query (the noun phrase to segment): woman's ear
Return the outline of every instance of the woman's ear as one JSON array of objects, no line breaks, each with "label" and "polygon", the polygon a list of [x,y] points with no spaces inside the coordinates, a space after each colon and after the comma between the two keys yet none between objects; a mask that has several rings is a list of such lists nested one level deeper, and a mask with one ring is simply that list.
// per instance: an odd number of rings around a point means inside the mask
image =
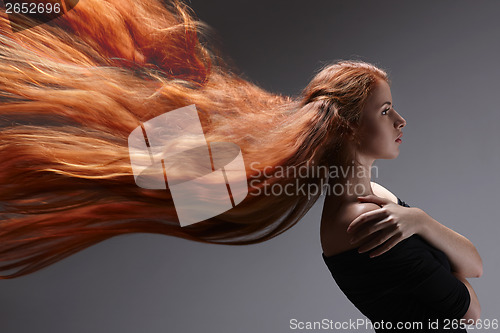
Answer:
[{"label": "woman's ear", "polygon": [[352,140],[354,141],[357,147],[359,147],[361,144],[361,140],[362,134],[360,130],[356,128],[357,129],[353,130],[353,135],[352,133],[353,138]]},{"label": "woman's ear", "polygon": [[361,134],[358,125],[353,123],[348,123],[346,127],[345,125],[344,132],[344,137],[348,140],[355,144],[358,147],[361,142]]}]

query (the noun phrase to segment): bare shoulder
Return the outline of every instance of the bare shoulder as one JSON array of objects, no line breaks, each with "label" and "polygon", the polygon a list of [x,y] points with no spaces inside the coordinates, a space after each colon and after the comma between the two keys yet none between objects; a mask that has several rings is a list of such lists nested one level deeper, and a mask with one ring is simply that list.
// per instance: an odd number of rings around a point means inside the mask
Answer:
[{"label": "bare shoulder", "polygon": [[322,217],[322,225],[327,226],[335,226],[336,229],[347,229],[348,226],[355,218],[364,213],[380,208],[377,204],[368,202],[349,202],[338,206],[333,209],[328,209],[331,207],[324,207]]},{"label": "bare shoulder", "polygon": [[380,208],[379,206],[373,203],[365,203],[353,202],[344,205],[337,210],[332,214],[325,215],[321,224],[321,243],[325,256],[331,256],[357,247],[357,245],[349,243],[350,237],[347,232],[347,228],[352,222],[356,218],[362,214]]},{"label": "bare shoulder", "polygon": [[373,182],[371,182],[371,186],[373,191],[376,196],[382,197],[392,201],[393,202],[397,204],[398,202],[398,200],[396,196],[391,192],[387,189],[381,185],[377,183]]},{"label": "bare shoulder", "polygon": [[380,208],[381,207],[374,203],[354,203],[347,206],[345,211],[344,214],[345,221],[349,224],[356,218],[362,214],[371,211],[375,210]]}]

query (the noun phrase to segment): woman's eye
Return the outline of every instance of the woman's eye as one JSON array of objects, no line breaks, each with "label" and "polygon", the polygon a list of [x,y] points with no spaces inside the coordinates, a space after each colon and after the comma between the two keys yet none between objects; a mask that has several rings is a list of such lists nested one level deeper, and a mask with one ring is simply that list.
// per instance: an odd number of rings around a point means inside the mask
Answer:
[{"label": "woman's eye", "polygon": [[389,108],[382,111],[383,116],[384,115],[388,114],[386,113],[391,109]]}]

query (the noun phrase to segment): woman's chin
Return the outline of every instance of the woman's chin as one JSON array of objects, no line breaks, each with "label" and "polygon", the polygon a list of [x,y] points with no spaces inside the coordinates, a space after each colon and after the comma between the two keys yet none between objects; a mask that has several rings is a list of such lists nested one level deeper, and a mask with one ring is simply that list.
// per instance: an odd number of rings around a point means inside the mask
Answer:
[{"label": "woman's chin", "polygon": [[393,155],[393,157],[389,159],[394,159],[398,157],[399,155],[399,150]]},{"label": "woman's chin", "polygon": [[397,151],[386,154],[381,157],[376,158],[378,159],[394,159],[398,157],[399,155],[399,150],[397,150]]}]

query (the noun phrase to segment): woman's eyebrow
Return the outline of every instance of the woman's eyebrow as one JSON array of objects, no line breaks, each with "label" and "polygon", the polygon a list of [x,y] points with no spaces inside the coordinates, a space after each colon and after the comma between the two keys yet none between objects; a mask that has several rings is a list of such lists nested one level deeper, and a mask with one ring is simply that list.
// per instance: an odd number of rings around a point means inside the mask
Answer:
[{"label": "woman's eyebrow", "polygon": [[391,105],[391,102],[387,101],[385,102],[380,106],[384,106],[386,104]]}]

